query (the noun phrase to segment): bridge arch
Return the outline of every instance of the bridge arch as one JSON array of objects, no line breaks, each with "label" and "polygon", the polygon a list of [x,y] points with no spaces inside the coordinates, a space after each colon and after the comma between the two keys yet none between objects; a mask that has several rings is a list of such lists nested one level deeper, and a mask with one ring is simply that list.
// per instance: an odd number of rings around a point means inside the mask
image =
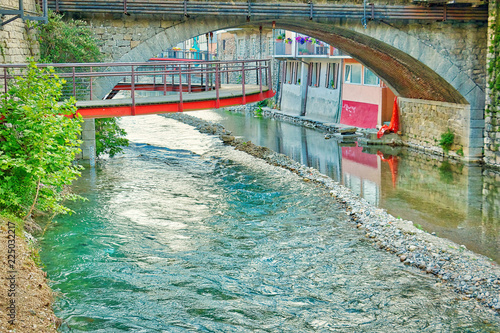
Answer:
[{"label": "bridge arch", "polygon": [[[471,109],[484,110],[485,77],[475,78],[468,75],[471,70],[462,68],[448,52],[439,49],[434,45],[424,40],[417,35],[411,35],[393,26],[379,22],[370,22],[365,30],[358,21],[343,20],[335,24],[307,21],[278,21],[276,23],[278,27],[306,34],[324,41],[346,52],[368,67],[387,83],[397,95],[402,97],[471,105]],[[199,18],[194,22],[190,20],[171,23],[154,35],[141,41],[122,54],[112,55],[113,60],[123,62],[144,61],[166,49],[191,38],[212,31],[249,25],[255,25],[257,21],[247,22],[238,18],[225,18],[214,20]],[[479,51],[478,62],[486,63],[486,52]],[[476,42],[481,35],[486,45],[485,35],[478,32],[477,36],[472,35],[468,38]],[[270,25],[271,19],[257,23]],[[462,43],[464,49],[469,45]],[[447,50],[453,53],[457,50]]]},{"label": "bridge arch", "polygon": [[[279,20],[275,20],[277,27],[302,33],[319,39],[348,53],[373,71],[400,97],[415,100],[431,101],[462,105],[465,107],[457,117],[463,119],[454,127],[464,127],[461,133],[457,133],[461,140],[466,155],[480,157],[483,143],[487,45],[486,36],[487,23],[478,21],[462,22],[438,22],[416,23],[412,26],[411,22],[389,23],[378,21],[369,22],[365,30],[359,20],[341,19],[320,21],[308,20]],[[164,50],[190,38],[213,31],[224,29],[255,25],[271,26],[272,19],[250,21],[238,16],[200,17],[174,21],[165,21],[159,20],[154,34],[150,36],[145,35],[140,41],[121,43],[120,52],[114,52],[115,48],[109,48],[108,52],[113,61],[127,62],[134,61],[145,61]],[[122,34],[112,33],[102,37],[114,40],[127,36],[127,30],[146,24],[143,19],[119,16],[114,22],[109,22],[109,16],[102,15],[102,20],[95,16],[89,19],[97,28],[109,25],[125,30]],[[95,97],[100,99],[114,86],[114,82],[100,82],[101,90]],[[434,132],[433,138],[440,138]]]}]

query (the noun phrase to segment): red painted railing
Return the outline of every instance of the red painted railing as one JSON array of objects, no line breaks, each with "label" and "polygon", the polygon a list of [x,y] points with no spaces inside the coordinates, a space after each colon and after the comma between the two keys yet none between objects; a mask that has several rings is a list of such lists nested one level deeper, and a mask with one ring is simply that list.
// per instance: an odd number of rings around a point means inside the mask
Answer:
[{"label": "red painted railing", "polygon": [[[125,85],[131,96],[124,96],[132,99],[132,114],[136,106],[136,92],[144,89],[144,85],[151,85],[157,91],[163,91],[164,95],[174,92],[179,95],[179,110],[183,110],[183,94],[204,91],[215,90],[216,105],[219,105],[219,90],[223,84],[241,85],[242,97],[242,104],[245,104],[245,84],[258,84],[261,94],[265,85],[272,91],[271,69],[270,60],[249,60],[245,61],[160,61],[136,63],[77,63],[55,64],[39,64],[38,67],[53,67],[59,77],[66,80],[63,91],[65,97],[74,96],[78,102],[106,98],[113,98],[121,88],[118,87]],[[16,78],[23,76],[27,64],[0,64],[0,86],[5,92],[16,82]],[[157,87],[163,85],[163,90]]]}]

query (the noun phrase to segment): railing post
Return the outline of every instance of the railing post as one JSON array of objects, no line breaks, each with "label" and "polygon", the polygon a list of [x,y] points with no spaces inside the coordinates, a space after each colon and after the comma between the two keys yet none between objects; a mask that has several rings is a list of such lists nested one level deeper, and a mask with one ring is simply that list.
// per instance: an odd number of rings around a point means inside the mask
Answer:
[{"label": "railing post", "polygon": [[128,14],[127,11],[127,0],[122,1],[124,2],[124,8],[123,11],[124,9],[124,14]]},{"label": "railing post", "polygon": [[216,96],[216,102],[215,107],[218,108],[220,107],[219,90],[219,63],[216,64],[215,73],[215,78]]},{"label": "railing post", "polygon": [[227,63],[226,66],[226,84],[229,84],[229,68]]},{"label": "railing post", "polygon": [[209,69],[208,71],[209,67],[208,64],[205,64],[206,80],[205,91],[208,91],[209,89],[209,87],[208,87],[210,83],[209,76]]},{"label": "railing post", "polygon": [[60,12],[59,5],[59,0],[56,0],[56,11],[55,9],[56,13],[58,13]]},{"label": "railing post", "polygon": [[203,64],[200,64],[200,84],[201,84],[200,88],[203,89],[204,78],[203,71]]},{"label": "railing post", "polygon": [[178,68],[179,74],[179,103],[178,112],[182,112],[183,110],[183,99],[182,92],[183,94],[182,87],[182,74],[181,65],[180,63]]},{"label": "railing post", "polygon": [[269,61],[267,61],[268,73],[267,83],[268,87],[269,90],[272,91],[272,78],[271,74],[272,76],[271,67],[271,62]]},{"label": "railing post", "polygon": [[[76,100],[76,83],[75,70],[75,66],[73,66],[72,69],[73,88],[73,95],[75,98]],[[90,97],[91,100],[92,96],[92,94]],[[91,82],[93,81],[91,80],[90,80]]]},{"label": "railing post", "polygon": [[242,81],[242,104],[246,104],[245,87],[245,62],[242,62]]},{"label": "railing post", "polygon": [[155,92],[156,89],[156,67],[157,66],[153,65],[153,88]]},{"label": "railing post", "polygon": [[188,92],[190,93],[192,92],[191,81],[191,64],[188,64],[188,72],[187,76],[188,84]]},{"label": "railing post", "polygon": [[131,114],[133,116],[135,116],[136,112],[135,111],[135,76],[134,67],[132,64],[131,69],[131,97],[132,101]]},{"label": "railing post", "polygon": [[[4,86],[5,94],[7,94],[8,90],[8,85],[7,87],[8,82],[7,77],[7,69],[8,68],[4,67],[4,82],[5,88]],[[6,97],[7,99],[7,96]]]},{"label": "railing post", "polygon": [[[93,85],[92,76],[90,76],[90,100],[94,99],[93,98]],[[90,73],[94,72],[93,71],[93,67],[91,65],[90,69]],[[75,97],[76,99],[76,96]]]},{"label": "railing post", "polygon": [[262,88],[262,64],[259,60],[259,67],[258,65],[259,75],[259,83],[260,95],[262,99],[263,86]]},{"label": "railing post", "polygon": [[260,62],[256,61],[255,60],[255,65],[256,79],[256,83],[258,86],[259,82],[259,69],[257,65]]},{"label": "railing post", "polygon": [[163,87],[164,97],[167,93],[167,67],[165,63],[164,67],[163,78]]}]

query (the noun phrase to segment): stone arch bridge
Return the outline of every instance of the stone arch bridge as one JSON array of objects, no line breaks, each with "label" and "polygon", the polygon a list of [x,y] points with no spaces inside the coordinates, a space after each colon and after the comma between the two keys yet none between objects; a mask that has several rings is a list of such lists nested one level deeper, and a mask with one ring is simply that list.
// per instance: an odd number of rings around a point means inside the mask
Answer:
[{"label": "stone arch bridge", "polygon": [[[49,7],[71,17],[88,21],[102,41],[101,49],[109,60],[120,62],[145,61],[164,50],[190,38],[217,30],[251,25],[270,27],[274,23],[277,28],[291,30],[317,38],[346,52],[376,73],[399,97],[403,138],[407,143],[432,147],[448,127],[456,134],[455,146],[463,148],[466,158],[473,160],[481,158],[483,145],[485,95],[487,76],[486,64],[487,52],[488,8],[480,3],[458,5],[453,7],[440,4],[415,5],[408,2],[388,5],[384,2],[363,5],[341,2],[334,5],[328,3],[246,2],[238,3],[232,2],[152,1],[75,1],[49,0]],[[103,97],[115,83],[103,81],[101,92],[95,97]]]}]

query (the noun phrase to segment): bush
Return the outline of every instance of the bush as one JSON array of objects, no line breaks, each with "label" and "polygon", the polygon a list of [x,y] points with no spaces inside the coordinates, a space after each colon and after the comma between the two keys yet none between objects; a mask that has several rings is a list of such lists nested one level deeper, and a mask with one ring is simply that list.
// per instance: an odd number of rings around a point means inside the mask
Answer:
[{"label": "bush", "polygon": [[56,76],[53,69],[38,69],[33,61],[27,68],[26,77],[18,79],[15,86],[1,96],[0,114],[4,119],[0,126],[0,180],[0,210],[8,212],[27,219],[35,209],[45,212],[62,213],[70,211],[61,204],[65,199],[77,198],[67,190],[67,186],[80,175],[80,167],[73,163],[81,142],[78,138],[81,131],[81,117],[75,115],[76,109],[73,99],[61,104],[57,103],[61,96],[61,89],[64,82]]},{"label": "bush", "polygon": [[[41,61],[49,63],[98,62],[102,61],[104,57],[99,49],[99,42],[94,36],[93,32],[84,21],[70,19],[65,21],[61,15],[50,12],[48,24],[40,26],[40,37]],[[96,129],[96,155],[99,156],[106,153],[111,157],[123,151],[122,146],[128,146],[129,142],[124,136],[126,136],[126,132],[118,126],[116,118],[95,119]]]},{"label": "bush", "polygon": [[446,133],[441,134],[441,140],[440,138],[439,144],[445,152],[448,152],[453,144],[455,136],[451,131],[449,128]]}]

